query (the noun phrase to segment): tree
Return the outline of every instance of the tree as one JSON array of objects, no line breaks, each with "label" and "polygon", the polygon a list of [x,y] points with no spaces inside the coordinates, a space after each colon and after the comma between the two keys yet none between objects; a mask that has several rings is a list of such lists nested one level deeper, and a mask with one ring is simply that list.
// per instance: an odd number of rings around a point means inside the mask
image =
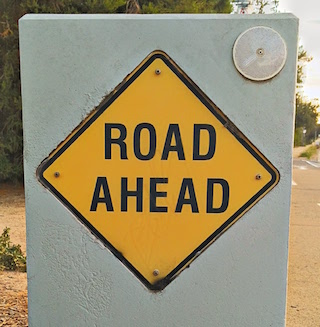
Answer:
[{"label": "tree", "polygon": [[281,1],[277,0],[274,0],[271,2],[273,6],[271,9],[274,13],[278,13],[279,12],[278,10],[279,2]]},{"label": "tree", "polygon": [[[21,7],[24,9],[25,13],[45,13],[66,14],[89,13],[116,13],[119,7],[122,7],[126,5],[126,0],[86,0],[82,1],[76,0],[21,0]],[[121,11],[125,13],[125,10]]]},{"label": "tree", "polygon": [[305,64],[313,60],[313,57],[312,57],[308,55],[306,50],[304,49],[302,45],[300,45],[298,51],[298,57],[297,76],[297,87],[300,88],[304,85],[303,84],[305,78],[305,74],[304,70]]},{"label": "tree", "polygon": [[142,13],[146,14],[157,13],[231,13],[232,9],[232,3],[228,0],[175,0],[140,0],[140,5],[142,9]]},{"label": "tree", "polygon": [[269,5],[269,1],[267,0],[256,0],[255,3],[256,6],[258,10],[258,14],[264,14],[265,12],[265,7]]},{"label": "tree", "polygon": [[307,63],[314,59],[306,53],[308,52],[301,45],[298,50],[297,82],[296,101],[295,131],[294,140],[294,145],[296,146],[308,144],[312,142],[318,134],[319,125],[317,124],[318,116],[318,112],[319,104],[313,100],[314,101],[307,100],[303,95],[302,88],[305,77],[304,67],[306,63]]},{"label": "tree", "polygon": [[0,3],[0,180],[17,180],[22,178],[22,134],[21,111],[20,81],[19,62],[18,37],[18,31],[17,22],[20,17],[24,13],[20,6],[21,1],[13,0],[2,0]]},{"label": "tree", "polygon": [[318,132],[318,127],[317,120],[318,114],[317,109],[320,107],[317,103],[310,101],[305,100],[301,94],[297,91],[296,98],[296,108],[295,131],[295,136],[294,143],[295,141],[295,146],[308,144],[312,142],[315,138]]}]

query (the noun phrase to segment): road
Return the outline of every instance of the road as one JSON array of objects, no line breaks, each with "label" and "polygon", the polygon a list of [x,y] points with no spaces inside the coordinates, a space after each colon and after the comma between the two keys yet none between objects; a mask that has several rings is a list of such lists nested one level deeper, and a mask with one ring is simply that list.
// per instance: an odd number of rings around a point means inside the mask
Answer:
[{"label": "road", "polygon": [[287,327],[311,327],[320,326],[320,163],[315,162],[303,159],[293,159],[293,174],[292,199],[290,221],[289,263],[287,305]]},{"label": "road", "polygon": [[307,169],[315,170],[320,169],[320,163],[318,162],[312,161],[307,159],[303,159],[299,158],[300,159],[293,159],[293,169],[302,170],[309,170]]}]

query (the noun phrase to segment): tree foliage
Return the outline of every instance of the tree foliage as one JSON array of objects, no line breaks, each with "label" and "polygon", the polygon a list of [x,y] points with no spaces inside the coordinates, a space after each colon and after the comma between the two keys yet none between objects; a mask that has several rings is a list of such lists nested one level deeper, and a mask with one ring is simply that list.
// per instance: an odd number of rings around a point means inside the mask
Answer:
[{"label": "tree foliage", "polygon": [[297,87],[302,87],[305,78],[305,74],[304,70],[305,64],[313,60],[313,57],[312,57],[308,55],[306,50],[304,49],[302,45],[300,45],[298,51],[298,58],[297,77]]},{"label": "tree foliage", "polygon": [[314,140],[318,133],[318,127],[317,120],[318,114],[317,110],[320,106],[316,103],[311,101],[306,100],[298,91],[296,97],[296,108],[295,131],[295,139],[294,141],[296,146],[301,145],[309,144]]},{"label": "tree foliage", "polygon": [[294,145],[297,146],[308,144],[315,140],[318,134],[320,129],[317,123],[318,119],[318,111],[319,105],[317,102],[308,100],[303,95],[302,89],[305,77],[305,71],[304,73],[305,64],[309,62],[313,59],[301,45],[298,50],[297,82],[296,103],[295,130],[294,141]]},{"label": "tree foliage", "polygon": [[229,0],[111,0],[1,0],[0,3],[0,181],[21,181],[23,174],[22,135],[20,83],[19,56],[18,23],[19,18],[27,13],[45,13],[66,14],[89,13],[186,13],[231,13],[232,7]]},{"label": "tree foliage", "polygon": [[277,0],[273,0],[271,3],[273,7],[271,8],[272,12],[277,13],[279,12],[278,8],[279,6],[279,2],[281,1]]},{"label": "tree foliage", "polygon": [[269,5],[269,1],[267,0],[255,0],[255,4],[258,11],[257,13],[260,14],[264,14],[265,12],[265,7]]},{"label": "tree foliage", "polygon": [[[74,0],[21,0],[21,5],[25,12],[26,13],[43,13],[66,14],[91,13],[110,13],[125,12],[126,4],[126,0],[88,0],[84,1]],[[118,8],[123,8],[122,11]]]},{"label": "tree foliage", "polygon": [[155,13],[230,13],[232,10],[232,5],[230,1],[226,0],[182,0],[178,1],[174,0],[139,0],[142,9],[142,13],[148,14]]},{"label": "tree foliage", "polygon": [[278,13],[279,11],[278,9],[280,0],[271,0],[273,1],[265,0],[255,0],[254,4],[255,8],[255,11],[252,13],[263,14],[270,11],[274,13]]},{"label": "tree foliage", "polygon": [[18,31],[17,22],[23,12],[20,6],[20,1],[14,0],[2,0],[0,3],[0,180],[10,179],[15,180],[20,179],[22,175],[22,134],[21,111],[20,81],[19,62],[18,37]]}]

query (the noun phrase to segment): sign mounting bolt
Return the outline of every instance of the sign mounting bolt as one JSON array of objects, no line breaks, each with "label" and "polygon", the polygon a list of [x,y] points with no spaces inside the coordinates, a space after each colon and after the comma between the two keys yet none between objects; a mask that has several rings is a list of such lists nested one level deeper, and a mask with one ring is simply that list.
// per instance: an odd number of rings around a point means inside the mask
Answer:
[{"label": "sign mounting bolt", "polygon": [[55,173],[54,171],[54,177],[58,178],[59,176],[60,178],[60,172],[56,171]]},{"label": "sign mounting bolt", "polygon": [[255,176],[256,180],[261,180],[262,177],[261,174],[258,174]]},{"label": "sign mounting bolt", "polygon": [[265,53],[264,49],[263,48],[259,48],[259,50],[258,48],[256,52],[259,57],[263,57]]},{"label": "sign mounting bolt", "polygon": [[161,70],[160,69],[156,69],[155,72],[156,75],[160,75],[161,74]]},{"label": "sign mounting bolt", "polygon": [[160,273],[158,269],[155,269],[153,272],[154,277],[155,276],[158,276]]}]

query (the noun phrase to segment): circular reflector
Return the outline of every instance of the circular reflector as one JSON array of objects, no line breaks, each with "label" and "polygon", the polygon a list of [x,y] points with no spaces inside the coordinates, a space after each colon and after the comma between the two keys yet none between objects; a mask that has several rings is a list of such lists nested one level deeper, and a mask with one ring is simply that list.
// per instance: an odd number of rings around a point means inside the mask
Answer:
[{"label": "circular reflector", "polygon": [[268,27],[258,26],[259,27],[254,27],[247,30],[240,35],[235,42],[233,49],[233,57],[234,63],[239,72],[246,78],[257,81],[262,81],[270,79],[280,72],[284,65],[287,57],[287,51],[285,42],[278,32]]}]

